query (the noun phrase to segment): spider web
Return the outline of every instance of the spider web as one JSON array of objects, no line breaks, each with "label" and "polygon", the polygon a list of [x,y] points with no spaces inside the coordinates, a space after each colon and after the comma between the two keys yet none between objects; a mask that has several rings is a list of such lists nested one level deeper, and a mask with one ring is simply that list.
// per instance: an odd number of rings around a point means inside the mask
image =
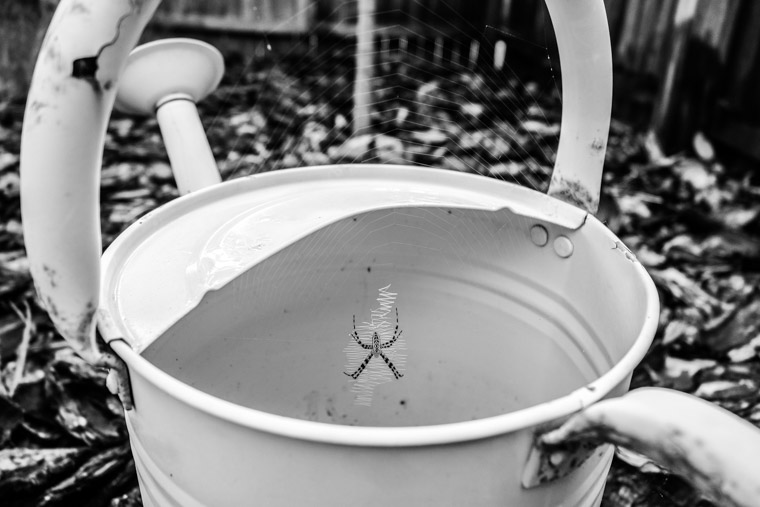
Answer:
[{"label": "spider web", "polygon": [[[513,30],[506,30],[487,24],[475,25],[456,11],[458,4],[442,0],[430,11],[421,0],[413,0],[403,7],[375,11],[372,49],[364,53],[370,76],[365,85],[366,108],[354,119],[354,94],[357,84],[357,45],[346,34],[356,29],[353,23],[344,28],[341,36],[331,36],[326,26],[317,26],[306,42],[298,43],[267,33],[252,54],[229,56],[226,82],[211,100],[201,105],[205,123],[225,180],[278,169],[335,163],[405,164],[474,173],[516,183],[545,192],[554,162],[560,127],[560,96],[558,67],[551,26],[545,27],[543,40],[532,40]],[[323,16],[326,23],[344,11],[357,11],[357,1],[345,1]],[[404,27],[428,27],[426,36],[416,36]],[[228,125],[232,125],[237,136],[230,140]],[[358,123],[367,125],[357,130]]]},{"label": "spider web", "polygon": [[[375,331],[379,336],[382,344],[393,338],[396,324],[395,319],[391,318],[398,294],[390,291],[390,285],[378,289],[377,306],[370,313],[370,320],[356,324],[356,331],[363,344],[369,344]],[[379,358],[372,358],[362,373],[352,385],[351,391],[356,394],[355,403],[358,405],[371,406],[375,387],[393,381],[395,377],[388,366]],[[382,349],[384,353],[400,373],[404,373],[406,362],[406,341],[402,334],[390,348]],[[348,360],[345,372],[355,372],[370,352],[357,344],[354,340],[350,339],[349,343],[344,350]],[[404,330],[399,325],[399,334]]]},{"label": "spider web", "polygon": [[[198,107],[224,181],[275,170],[332,164],[401,164],[477,174],[546,192],[556,154],[561,114],[558,62],[548,26],[541,41],[487,24],[476,25],[456,12],[454,2],[437,0],[438,10],[415,17],[425,3],[413,0],[402,9],[379,10],[374,15],[378,24],[369,56],[371,74],[364,127],[355,132],[356,45],[343,35],[336,36],[325,29],[295,39],[266,33],[250,52],[225,51],[227,72],[220,88]],[[430,417],[407,401],[403,385],[413,374],[420,351],[414,346],[421,333],[446,337],[446,319],[473,320],[461,337],[465,344],[467,334],[489,336],[502,324],[488,320],[487,310],[455,307],[465,300],[445,291],[411,302],[396,267],[374,262],[374,252],[394,249],[445,258],[445,250],[468,251],[488,242],[485,236],[500,237],[503,231],[472,227],[466,220],[451,218],[442,210],[417,210],[410,214],[397,210],[340,221],[256,268],[262,268],[239,286],[240,309],[259,319],[229,334],[237,349],[219,350],[190,359],[184,372],[193,372],[195,386],[203,389],[202,371],[208,372],[208,391],[235,402],[305,419],[361,425],[428,424],[491,415],[523,407],[512,400],[484,399],[464,409]],[[270,385],[287,384],[296,375],[319,382],[328,373],[350,397],[340,398],[328,393],[336,388],[304,386],[308,405],[300,412],[293,408],[303,400],[280,398],[263,407],[260,401],[268,396],[256,386],[222,388],[220,382],[241,383],[234,378],[220,379],[218,371],[246,371],[270,368],[250,343],[273,349],[313,341],[318,336],[340,337],[340,349],[312,349],[312,357],[293,370],[268,371]],[[397,379],[382,359],[373,357],[356,381],[343,375],[355,371],[369,354],[350,338],[352,314],[356,315],[356,330],[363,343],[370,343],[373,331],[385,342],[392,339],[398,302],[401,339],[383,351],[405,377]],[[323,257],[326,250],[355,261],[365,279],[360,292],[339,305],[325,295],[359,290]],[[404,30],[408,20],[412,26],[433,22],[438,27],[424,38]],[[383,235],[389,220],[410,221],[401,237]],[[448,389],[442,389],[424,402],[432,406],[447,406]],[[429,356],[441,355],[441,372],[450,364],[446,349],[435,346]],[[289,297],[300,292],[300,298],[314,303],[297,309]],[[399,418],[392,423],[375,414],[393,411]],[[357,8],[353,1],[338,3],[334,11]],[[434,239],[424,247],[416,239],[425,235]],[[515,368],[532,368],[528,362],[515,360]],[[493,387],[474,384],[476,389],[495,391]],[[225,259],[212,259],[216,270]],[[341,244],[341,250],[324,245]],[[428,303],[435,311],[419,307]]]}]

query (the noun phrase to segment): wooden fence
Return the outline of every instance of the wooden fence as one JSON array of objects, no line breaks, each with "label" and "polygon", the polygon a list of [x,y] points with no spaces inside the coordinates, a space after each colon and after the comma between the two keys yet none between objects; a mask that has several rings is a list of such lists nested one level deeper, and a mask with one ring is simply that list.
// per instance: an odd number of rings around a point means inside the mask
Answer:
[{"label": "wooden fence", "polygon": [[182,28],[200,29],[247,33],[308,33],[313,26],[314,14],[317,4],[312,0],[228,0],[218,1],[196,0],[163,0],[154,19],[154,24]]},{"label": "wooden fence", "polygon": [[[696,131],[703,131],[720,143],[760,161],[760,65],[760,3],[755,0],[605,0],[616,69],[616,87],[617,103],[633,100],[632,110],[648,109],[651,127],[667,151],[673,152],[687,147]],[[546,13],[541,1],[504,0],[499,23],[504,27],[524,33],[536,40],[545,38]],[[627,80],[652,83],[653,98],[646,103],[636,102],[636,86],[628,86]]]}]

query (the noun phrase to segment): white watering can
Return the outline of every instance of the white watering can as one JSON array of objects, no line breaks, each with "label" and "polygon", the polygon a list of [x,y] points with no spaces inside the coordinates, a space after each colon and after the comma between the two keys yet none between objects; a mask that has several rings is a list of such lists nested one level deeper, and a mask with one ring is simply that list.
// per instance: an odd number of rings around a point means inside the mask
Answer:
[{"label": "white watering can", "polygon": [[[563,128],[549,195],[479,176],[412,167],[340,165],[279,171],[221,183],[193,104],[217,85],[223,68],[218,53],[205,44],[177,40],[143,46],[127,58],[159,0],[62,0],[44,41],[28,100],[22,143],[22,208],[28,254],[37,290],[59,330],[86,359],[110,366],[124,406],[144,504],[149,505],[426,505],[599,506],[612,451],[604,442],[621,443],[648,454],[686,476],[726,505],[760,505],[760,434],[751,424],[694,397],[659,389],[640,389],[627,394],[631,373],[649,347],[657,325],[658,301],[653,282],[631,252],[595,218],[611,107],[611,54],[603,0],[546,0],[559,43],[563,75]],[[182,197],[139,219],[100,257],[98,182],[105,130],[119,83],[121,109],[157,114]],[[95,322],[116,356],[97,351]]]}]

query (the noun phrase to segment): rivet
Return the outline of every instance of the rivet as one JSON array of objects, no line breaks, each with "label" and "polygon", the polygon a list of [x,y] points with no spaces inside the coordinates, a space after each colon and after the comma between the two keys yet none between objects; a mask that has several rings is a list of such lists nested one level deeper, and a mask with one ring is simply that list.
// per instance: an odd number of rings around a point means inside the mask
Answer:
[{"label": "rivet", "polygon": [[554,467],[557,467],[563,463],[566,457],[565,453],[560,451],[557,451],[550,454],[549,459],[550,464]]},{"label": "rivet", "polygon": [[535,225],[531,228],[530,233],[531,239],[535,245],[541,247],[545,246],[548,242],[548,232],[544,226],[540,225]]},{"label": "rivet", "polygon": [[554,241],[553,246],[556,254],[563,258],[567,258],[572,255],[574,250],[574,246],[571,240],[566,236],[558,236]]}]

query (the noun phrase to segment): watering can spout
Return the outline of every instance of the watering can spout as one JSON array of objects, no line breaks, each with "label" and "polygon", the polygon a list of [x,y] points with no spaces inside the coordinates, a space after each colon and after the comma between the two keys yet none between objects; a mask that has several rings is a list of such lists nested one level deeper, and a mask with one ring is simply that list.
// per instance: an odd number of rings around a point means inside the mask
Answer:
[{"label": "watering can spout", "polygon": [[204,98],[216,88],[223,77],[224,63],[221,53],[211,45],[197,40],[177,38],[160,40],[142,45],[134,50],[129,56],[124,74],[121,79],[114,108],[126,113],[148,116],[155,114],[157,118],[180,194],[184,194],[220,183],[221,179],[214,157],[203,128],[195,104]]}]

